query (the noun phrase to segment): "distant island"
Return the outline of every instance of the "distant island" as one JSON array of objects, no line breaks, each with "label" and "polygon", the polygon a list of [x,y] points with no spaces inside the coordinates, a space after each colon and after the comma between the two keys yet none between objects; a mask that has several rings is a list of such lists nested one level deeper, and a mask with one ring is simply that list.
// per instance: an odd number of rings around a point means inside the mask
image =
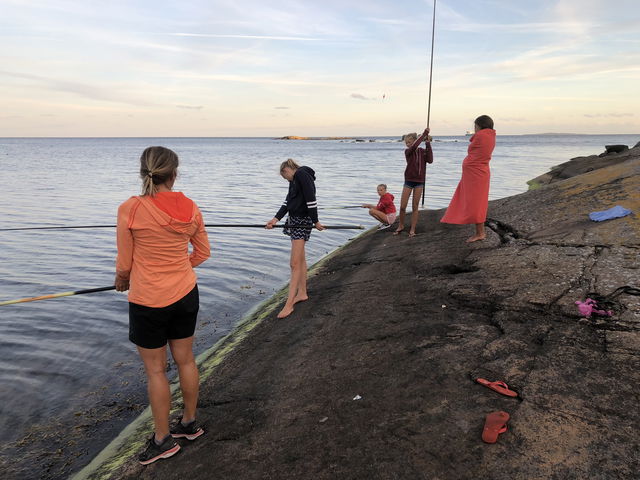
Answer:
[{"label": "distant island", "polygon": [[545,133],[525,134],[520,134],[523,136],[537,136],[541,135],[550,136],[572,136],[583,135],[587,135],[589,134],[573,133],[562,133],[552,132],[549,132]]},{"label": "distant island", "polygon": [[357,140],[357,137],[313,137],[291,136],[283,136],[285,137],[274,138],[277,140]]},{"label": "distant island", "polygon": [[365,139],[358,137],[345,137],[341,136],[337,137],[314,137],[292,136],[286,136],[274,138],[274,140],[330,140],[349,141],[355,143],[382,142],[386,142],[384,143],[395,141],[399,142],[402,140],[387,140]]}]

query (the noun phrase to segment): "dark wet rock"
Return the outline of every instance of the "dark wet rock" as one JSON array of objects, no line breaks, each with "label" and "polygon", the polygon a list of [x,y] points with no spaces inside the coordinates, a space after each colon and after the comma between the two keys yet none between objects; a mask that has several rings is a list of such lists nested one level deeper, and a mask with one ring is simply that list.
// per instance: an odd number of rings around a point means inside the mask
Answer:
[{"label": "dark wet rock", "polygon": [[[290,317],[277,321],[274,311],[221,363],[202,387],[200,415],[208,434],[185,446],[174,458],[143,468],[132,460],[110,477],[116,479],[207,479],[211,477],[241,479],[439,479],[443,480],[632,479],[640,469],[639,443],[640,417],[640,297],[620,297],[625,307],[607,319],[579,317],[575,304],[589,292],[607,293],[622,285],[637,285],[640,271],[640,223],[636,214],[602,223],[588,221],[587,213],[619,202],[636,212],[640,211],[640,158],[628,157],[625,162],[554,183],[538,190],[490,202],[488,236],[484,242],[465,244],[473,227],[439,224],[443,211],[422,212],[416,238],[375,231],[363,235],[325,263],[309,282],[310,300],[299,305]],[[510,413],[509,429],[493,446],[481,442],[484,417],[497,409]],[[514,400],[473,382],[476,377],[506,381],[520,396]]]},{"label": "dark wet rock", "polygon": [[[569,161],[554,167],[548,172],[527,182],[531,190],[536,189],[542,186],[596,170],[625,162],[630,159],[636,158],[640,158],[640,143],[630,150],[626,145],[612,146],[607,146],[607,151],[603,154],[584,157],[578,157],[574,158]],[[609,152],[609,147],[626,147],[618,153]]]},{"label": "dark wet rock", "polygon": [[621,153],[629,149],[630,148],[626,145],[606,145],[605,148],[605,152],[600,156],[610,155],[608,154],[617,153]]}]

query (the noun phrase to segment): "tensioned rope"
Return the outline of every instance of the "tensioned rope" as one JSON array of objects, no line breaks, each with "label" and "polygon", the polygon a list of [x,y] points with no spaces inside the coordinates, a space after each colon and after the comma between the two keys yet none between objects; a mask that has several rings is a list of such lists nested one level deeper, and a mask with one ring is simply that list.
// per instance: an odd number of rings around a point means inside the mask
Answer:
[{"label": "tensioned rope", "polygon": [[[104,228],[116,228],[116,225],[78,225],[74,226],[56,226],[34,227],[26,227],[4,228],[0,229],[0,232],[9,231],[43,230],[64,229],[81,229]],[[265,228],[265,224],[204,224],[205,228]],[[365,228],[363,225],[325,225],[323,229],[333,229],[337,230],[342,229],[357,229],[361,230]],[[312,226],[297,226],[294,228],[305,229],[312,229],[316,227]],[[273,228],[286,228],[288,224],[282,224],[280,225],[274,225]]]}]

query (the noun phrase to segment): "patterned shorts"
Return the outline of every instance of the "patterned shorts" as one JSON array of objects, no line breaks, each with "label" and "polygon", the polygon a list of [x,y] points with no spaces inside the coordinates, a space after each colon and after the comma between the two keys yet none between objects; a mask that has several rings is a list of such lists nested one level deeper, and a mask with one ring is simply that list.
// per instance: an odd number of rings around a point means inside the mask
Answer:
[{"label": "patterned shorts", "polygon": [[295,228],[298,227],[313,227],[313,223],[310,217],[303,217],[289,216],[285,223],[285,226],[283,230],[283,234],[290,236],[292,240],[297,240],[301,239],[308,241],[310,237],[311,231],[312,228]]}]

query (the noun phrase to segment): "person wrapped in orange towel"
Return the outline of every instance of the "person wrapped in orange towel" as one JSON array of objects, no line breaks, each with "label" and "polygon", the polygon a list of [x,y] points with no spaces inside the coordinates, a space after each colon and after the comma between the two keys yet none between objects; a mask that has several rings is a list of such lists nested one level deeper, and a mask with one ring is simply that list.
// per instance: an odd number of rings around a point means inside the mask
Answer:
[{"label": "person wrapped in orange towel", "polygon": [[471,137],[467,155],[462,163],[462,177],[446,212],[440,222],[454,224],[475,224],[475,234],[466,240],[469,243],[482,240],[486,237],[484,226],[487,214],[490,183],[490,170],[489,165],[496,140],[496,134],[493,121],[488,115],[481,115],[474,121],[475,134]]}]

